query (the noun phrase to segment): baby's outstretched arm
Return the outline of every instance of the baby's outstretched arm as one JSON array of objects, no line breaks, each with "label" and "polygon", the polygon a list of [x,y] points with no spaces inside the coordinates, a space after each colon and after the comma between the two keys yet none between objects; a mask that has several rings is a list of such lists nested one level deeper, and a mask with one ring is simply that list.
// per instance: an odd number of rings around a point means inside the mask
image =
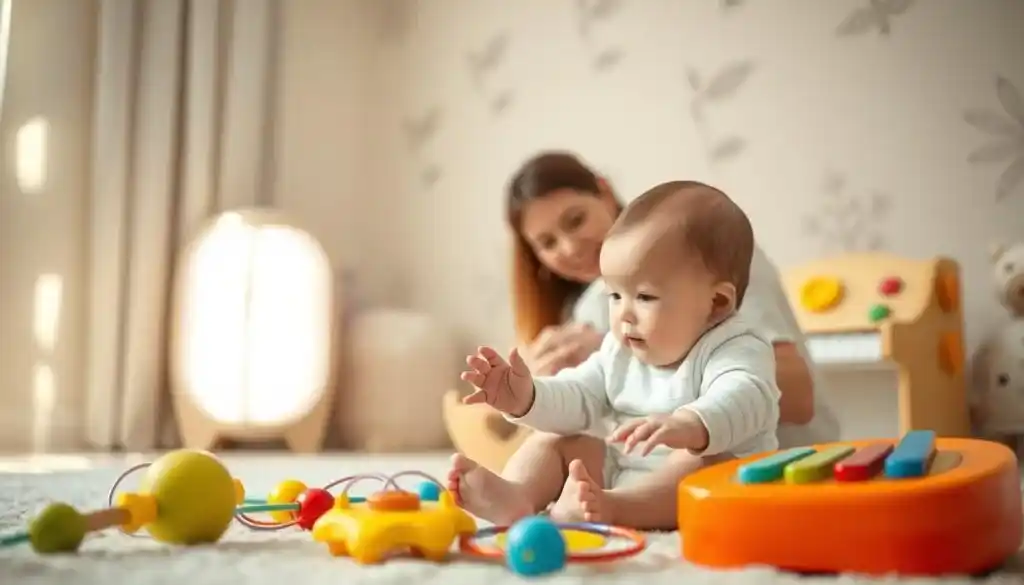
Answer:
[{"label": "baby's outstretched arm", "polygon": [[[708,445],[699,455],[710,456],[729,452],[760,434],[767,433],[773,438],[778,425],[780,393],[775,382],[775,365],[773,349],[768,340],[750,334],[734,337],[716,348],[706,364],[699,398],[683,408],[697,414],[708,431]],[[766,445],[773,449],[777,445]]]},{"label": "baby's outstretched arm", "polygon": [[598,351],[594,352],[579,366],[563,369],[553,376],[534,378],[534,400],[528,411],[522,417],[506,416],[508,420],[545,432],[568,435],[586,432],[609,411],[610,407],[606,385],[606,375],[608,362],[613,351],[614,337],[609,333]]}]

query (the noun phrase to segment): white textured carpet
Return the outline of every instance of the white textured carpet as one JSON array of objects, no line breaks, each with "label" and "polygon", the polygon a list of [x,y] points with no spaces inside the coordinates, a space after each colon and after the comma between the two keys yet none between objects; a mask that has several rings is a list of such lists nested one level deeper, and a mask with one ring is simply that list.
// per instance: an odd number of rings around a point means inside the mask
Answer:
[{"label": "white textured carpet", "polygon": [[[443,565],[411,560],[395,560],[381,566],[363,567],[328,554],[326,547],[312,541],[309,534],[290,530],[274,533],[252,532],[237,525],[217,546],[186,549],[169,547],[112,532],[89,538],[78,555],[41,557],[22,547],[0,550],[0,584],[21,585],[67,581],[78,584],[193,585],[236,583],[280,585],[286,583],[400,584],[404,585],[478,583],[493,585],[523,582],[499,566],[459,559]],[[0,532],[21,528],[32,513],[51,500],[66,501],[84,511],[104,506],[107,490],[118,473],[138,460],[95,457],[87,463],[79,458],[12,466],[9,459],[0,462]],[[548,583],[593,583],[700,584],[865,583],[888,581],[847,576],[802,577],[759,567],[735,571],[708,571],[679,560],[677,534],[651,535],[649,549],[639,557],[613,564],[591,566],[571,565],[567,571],[543,580]],[[341,456],[227,455],[226,459],[235,476],[243,480],[251,497],[268,493],[281,479],[294,478],[314,486],[351,474],[373,472],[390,473],[413,468],[439,476],[444,473],[446,457],[363,457]],[[1007,570],[980,580],[946,579],[894,580],[909,583],[1024,583],[1024,556],[1013,561]],[[130,480],[124,488],[135,488]]]}]

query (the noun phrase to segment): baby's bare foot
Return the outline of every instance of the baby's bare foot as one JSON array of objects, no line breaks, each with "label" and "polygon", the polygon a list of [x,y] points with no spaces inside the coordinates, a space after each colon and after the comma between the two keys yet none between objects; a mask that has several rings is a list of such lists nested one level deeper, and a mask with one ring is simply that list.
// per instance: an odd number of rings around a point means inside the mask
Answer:
[{"label": "baby's bare foot", "polygon": [[452,465],[447,478],[447,487],[459,505],[475,516],[499,525],[510,525],[517,520],[534,513],[533,508],[519,486],[504,479],[461,454],[454,454],[451,460]]},{"label": "baby's bare foot", "polygon": [[580,460],[573,460],[570,464],[568,470],[568,476],[560,496],[551,509],[551,517],[558,522],[587,522],[610,523],[610,511],[603,487],[594,480]]}]

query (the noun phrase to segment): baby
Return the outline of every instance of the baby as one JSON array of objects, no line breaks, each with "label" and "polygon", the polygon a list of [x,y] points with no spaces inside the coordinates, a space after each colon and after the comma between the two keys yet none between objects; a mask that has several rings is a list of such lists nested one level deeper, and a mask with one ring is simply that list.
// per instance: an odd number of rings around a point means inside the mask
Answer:
[{"label": "baby", "polygon": [[[700,183],[676,181],[658,185],[627,205],[611,229],[600,252],[600,269],[609,293],[611,328],[600,349],[578,367],[566,369],[551,377],[534,377],[515,349],[506,360],[488,346],[467,358],[468,369],[461,377],[476,388],[464,403],[488,403],[514,422],[567,437],[582,434],[605,438],[608,447],[577,449],[559,447],[572,444],[553,442],[550,472],[535,476],[538,483],[557,473],[564,486],[550,513],[558,522],[589,521],[618,524],[643,529],[675,529],[678,480],[709,462],[777,449],[778,393],[772,344],[736,315],[747,287],[754,244],[751,225],[742,210],[721,191]],[[545,508],[530,483],[505,480],[461,455],[454,455],[447,487],[468,511],[492,523],[507,524]]]}]

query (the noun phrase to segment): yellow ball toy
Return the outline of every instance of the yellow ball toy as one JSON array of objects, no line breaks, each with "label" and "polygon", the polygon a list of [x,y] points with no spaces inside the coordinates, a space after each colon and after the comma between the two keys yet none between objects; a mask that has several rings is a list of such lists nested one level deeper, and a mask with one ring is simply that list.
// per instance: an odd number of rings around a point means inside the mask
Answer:
[{"label": "yellow ball toy", "polygon": [[150,465],[143,478],[137,495],[155,503],[156,515],[144,526],[153,538],[163,543],[187,545],[217,542],[225,532],[234,518],[235,510],[243,495],[237,483],[218,458],[205,451],[183,449],[171,452],[159,458]]}]

